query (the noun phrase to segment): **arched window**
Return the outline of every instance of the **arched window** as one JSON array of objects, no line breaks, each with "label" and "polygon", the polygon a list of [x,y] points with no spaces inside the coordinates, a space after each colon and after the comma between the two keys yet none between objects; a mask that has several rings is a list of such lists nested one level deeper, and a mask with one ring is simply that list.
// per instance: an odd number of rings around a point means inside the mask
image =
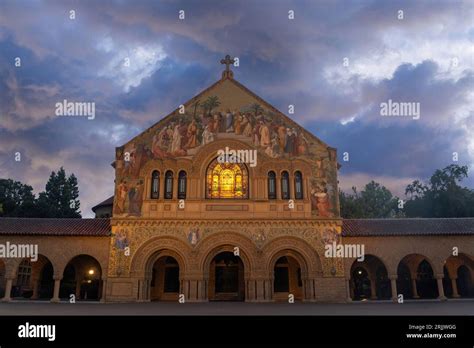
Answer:
[{"label": "arched window", "polygon": [[23,260],[20,264],[18,270],[17,278],[16,281],[16,285],[20,287],[26,287],[30,285],[31,276],[32,272],[32,265],[30,261],[28,260]]},{"label": "arched window", "polygon": [[206,198],[217,199],[248,199],[248,171],[246,165],[239,163],[228,163],[230,162],[218,163],[217,158],[212,161],[207,170],[207,179]]},{"label": "arched window", "polygon": [[276,199],[276,175],[274,171],[270,171],[268,174],[268,198],[271,199]]},{"label": "arched window", "polygon": [[296,172],[295,173],[294,181],[295,185],[295,199],[303,199],[303,184],[302,175],[300,171],[298,171]]},{"label": "arched window", "polygon": [[167,171],[165,175],[165,199],[172,199],[173,197],[173,172],[171,171]]},{"label": "arched window", "polygon": [[289,185],[289,176],[288,172],[284,171],[281,176],[281,193],[282,199],[288,199],[290,198]]},{"label": "arched window", "polygon": [[187,176],[187,175],[185,171],[180,171],[178,177],[178,199],[186,199],[186,190],[187,182],[186,184]]},{"label": "arched window", "polygon": [[160,176],[160,175],[159,171],[154,170],[152,174],[151,187],[151,198],[154,199],[158,199],[159,197]]}]

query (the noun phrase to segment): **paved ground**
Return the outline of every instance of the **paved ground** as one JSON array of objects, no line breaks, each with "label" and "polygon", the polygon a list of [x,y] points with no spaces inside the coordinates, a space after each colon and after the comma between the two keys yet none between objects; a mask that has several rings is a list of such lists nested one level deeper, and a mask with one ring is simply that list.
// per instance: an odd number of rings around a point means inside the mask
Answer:
[{"label": "paved ground", "polygon": [[227,302],[193,303],[184,304],[164,302],[138,303],[132,304],[104,304],[92,302],[82,302],[74,304],[66,303],[55,304],[40,301],[0,303],[0,315],[474,315],[474,300],[454,300],[442,302],[434,301],[406,301],[403,305],[389,302],[375,302],[340,304],[298,303],[291,304],[285,303],[261,303]]}]

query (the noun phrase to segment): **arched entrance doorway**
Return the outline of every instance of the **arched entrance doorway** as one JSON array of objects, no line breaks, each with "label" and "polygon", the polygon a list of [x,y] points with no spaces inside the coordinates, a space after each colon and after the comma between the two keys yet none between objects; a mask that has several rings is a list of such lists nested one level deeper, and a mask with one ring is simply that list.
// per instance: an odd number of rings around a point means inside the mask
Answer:
[{"label": "arched entrance doorway", "polygon": [[102,293],[102,272],[100,264],[94,257],[87,255],[78,255],[69,261],[63,272],[63,277],[61,283],[59,297],[64,299],[71,300],[71,295],[75,295],[75,300],[87,300],[91,301],[100,300]]},{"label": "arched entrance doorway", "polygon": [[244,266],[240,257],[231,252],[221,252],[213,258],[210,265],[209,282],[209,300],[219,301],[243,301],[245,297]]},{"label": "arched entrance doorway", "polygon": [[150,300],[154,301],[158,300],[167,301],[177,301],[178,299],[180,290],[179,265],[175,258],[168,256],[162,256],[155,261],[153,265],[150,286]]},{"label": "arched entrance doorway", "polygon": [[273,285],[274,299],[277,300],[288,301],[289,294],[293,295],[295,300],[303,300],[303,284],[301,274],[301,267],[297,260],[290,256],[281,256],[276,262],[274,268],[274,276]]},{"label": "arched entrance doorway", "polygon": [[387,300],[391,298],[391,286],[387,270],[381,259],[373,255],[365,255],[364,261],[355,260],[352,265],[351,270],[351,295],[353,300],[365,300],[369,299],[376,300]]}]

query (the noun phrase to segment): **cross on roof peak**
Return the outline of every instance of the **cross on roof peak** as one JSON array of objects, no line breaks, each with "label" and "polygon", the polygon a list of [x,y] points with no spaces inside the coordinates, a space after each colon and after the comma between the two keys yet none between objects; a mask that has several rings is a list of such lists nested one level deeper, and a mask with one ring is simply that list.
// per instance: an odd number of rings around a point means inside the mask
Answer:
[{"label": "cross on roof peak", "polygon": [[230,55],[226,55],[224,59],[221,59],[220,63],[226,65],[226,67],[225,71],[223,71],[222,75],[222,79],[229,78],[233,78],[233,74],[232,70],[230,70],[229,66],[235,63],[235,59],[230,57]]}]

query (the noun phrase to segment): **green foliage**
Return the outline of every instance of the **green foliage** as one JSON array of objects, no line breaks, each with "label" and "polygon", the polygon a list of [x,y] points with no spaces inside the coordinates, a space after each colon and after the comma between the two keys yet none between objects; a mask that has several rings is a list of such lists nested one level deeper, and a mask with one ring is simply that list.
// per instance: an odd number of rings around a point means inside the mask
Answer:
[{"label": "green foliage", "polygon": [[35,198],[32,187],[10,179],[0,179],[0,203],[1,207],[0,212],[0,216],[23,217],[30,217],[35,207]]},{"label": "green foliage", "polygon": [[389,190],[373,181],[366,185],[359,194],[354,186],[351,194],[340,192],[339,196],[340,200],[341,214],[342,218],[373,218],[406,217],[436,218],[451,217],[474,217],[474,191],[460,185],[461,181],[468,176],[468,166],[450,165],[441,170],[437,169],[426,184],[419,180],[414,181],[405,188],[406,199],[403,209],[398,209],[398,198],[393,196]]},{"label": "green foliage", "polygon": [[254,113],[255,117],[260,113],[264,112],[264,109],[257,103],[255,103],[250,106],[250,110]]},{"label": "green foliage", "polygon": [[341,191],[339,195],[340,200],[341,214],[342,218],[386,218],[400,216],[401,213],[398,210],[398,198],[393,196],[388,189],[378,183],[372,181],[363,187],[365,188],[358,194],[356,187],[352,187],[352,193],[348,194]]},{"label": "green foliage", "polygon": [[80,203],[78,199],[79,193],[77,185],[77,178],[72,174],[67,178],[64,168],[61,167],[58,173],[52,172],[46,186],[45,191],[40,193],[38,199],[38,211],[42,217],[71,218],[81,217],[79,209]]},{"label": "green foliage", "polygon": [[441,170],[436,170],[427,184],[425,184],[417,180],[408,185],[405,192],[408,198],[405,206],[406,216],[411,217],[470,217],[474,216],[474,191],[460,185],[459,183],[468,176],[468,166],[450,165]]},{"label": "green foliage", "polygon": [[0,216],[9,217],[21,217],[80,218],[80,203],[78,198],[79,194],[77,179],[72,173],[68,178],[62,166],[57,173],[52,172],[45,188],[45,191],[40,193],[36,200],[32,187],[10,179],[0,179],[0,204],[2,208],[0,210]]},{"label": "green foliage", "polygon": [[220,105],[220,101],[219,101],[217,96],[209,96],[202,104],[201,102],[201,107],[208,116],[211,116],[212,110]]}]

